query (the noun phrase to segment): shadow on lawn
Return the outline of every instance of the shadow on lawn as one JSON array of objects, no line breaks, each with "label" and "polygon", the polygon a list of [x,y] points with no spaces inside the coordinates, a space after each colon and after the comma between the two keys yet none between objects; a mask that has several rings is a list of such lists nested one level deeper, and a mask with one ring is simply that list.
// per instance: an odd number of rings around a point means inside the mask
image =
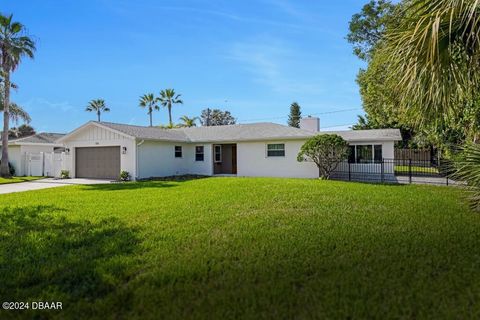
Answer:
[{"label": "shadow on lawn", "polygon": [[64,312],[80,312],[86,315],[93,311],[93,302],[99,299],[114,299],[118,308],[115,312],[126,306],[126,301],[115,301],[128,298],[119,290],[135,275],[139,265],[134,257],[138,252],[139,241],[137,230],[126,226],[115,218],[111,218],[97,222],[84,221],[69,221],[64,216],[55,216],[61,209],[51,206],[31,206],[16,208],[2,208],[0,214],[0,301],[63,301]]},{"label": "shadow on lawn", "polygon": [[154,178],[142,180],[135,182],[121,182],[117,183],[105,184],[85,185],[84,189],[88,190],[101,191],[132,190],[146,188],[165,188],[176,187],[180,183],[201,179],[208,178],[208,176],[186,175],[181,176],[175,176],[159,178]]}]

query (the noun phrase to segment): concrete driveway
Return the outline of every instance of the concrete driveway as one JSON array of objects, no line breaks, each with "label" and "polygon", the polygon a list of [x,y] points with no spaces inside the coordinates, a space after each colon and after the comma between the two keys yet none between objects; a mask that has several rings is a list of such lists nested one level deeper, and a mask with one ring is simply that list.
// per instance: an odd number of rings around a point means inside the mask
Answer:
[{"label": "concrete driveway", "polygon": [[109,180],[89,179],[85,179],[81,178],[75,179],[62,179],[64,180],[49,178],[44,179],[26,182],[7,184],[0,184],[0,194],[6,194],[10,193],[27,191],[44,189],[72,185],[77,185],[100,184],[106,184],[114,182]]}]

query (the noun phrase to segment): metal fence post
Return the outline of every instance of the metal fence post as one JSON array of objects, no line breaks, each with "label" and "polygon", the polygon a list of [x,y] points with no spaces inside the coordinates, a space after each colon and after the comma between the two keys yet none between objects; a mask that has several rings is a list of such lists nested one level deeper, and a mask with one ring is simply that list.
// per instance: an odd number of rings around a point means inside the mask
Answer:
[{"label": "metal fence post", "polygon": [[449,183],[449,179],[447,175],[446,177],[446,184],[448,187]]},{"label": "metal fence post", "polygon": [[352,163],[348,162],[348,171],[349,181],[351,181],[351,164]]},{"label": "metal fence post", "polygon": [[381,182],[384,183],[384,160],[382,157],[381,166]]},{"label": "metal fence post", "polygon": [[409,182],[411,185],[412,181],[412,160],[410,157],[409,162]]}]

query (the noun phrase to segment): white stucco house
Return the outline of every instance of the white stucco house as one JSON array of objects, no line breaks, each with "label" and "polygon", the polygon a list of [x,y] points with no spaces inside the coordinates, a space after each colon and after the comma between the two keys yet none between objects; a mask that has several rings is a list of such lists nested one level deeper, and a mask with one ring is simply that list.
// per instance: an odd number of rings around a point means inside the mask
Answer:
[{"label": "white stucco house", "polygon": [[[314,178],[318,177],[318,170],[314,163],[297,162],[297,154],[305,140],[319,133],[319,118],[304,118],[301,123],[301,129],[270,123],[240,124],[236,125],[166,129],[93,121],[87,123],[57,140],[56,143],[65,146],[65,169],[69,170],[71,177],[117,179],[121,170],[127,171],[133,179],[140,179],[188,174],[203,175],[222,175]],[[402,139],[399,129],[382,129],[380,130],[364,130],[329,132],[320,132],[338,134],[349,142],[353,153],[351,161],[356,165],[375,165],[376,160],[384,158],[394,158],[394,142]]]},{"label": "white stucco house", "polygon": [[[44,132],[22,138],[9,140],[9,161],[15,169],[15,175],[19,176],[30,175],[40,176],[49,174],[43,171],[43,167],[38,166],[39,170],[35,170],[36,167],[32,169],[36,172],[31,172],[31,167],[26,164],[30,161],[29,156],[36,157],[43,157],[44,154],[62,153],[64,149],[62,144],[55,142],[65,134]],[[37,161],[35,157],[33,161]],[[43,159],[38,160],[43,162]]]}]

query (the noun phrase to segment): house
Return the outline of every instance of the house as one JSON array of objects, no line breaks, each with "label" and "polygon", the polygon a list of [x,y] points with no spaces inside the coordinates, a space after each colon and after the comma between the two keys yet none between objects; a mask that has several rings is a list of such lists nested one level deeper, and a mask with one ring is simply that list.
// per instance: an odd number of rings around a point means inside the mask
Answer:
[{"label": "house", "polygon": [[29,156],[31,155],[34,161],[43,163],[43,159],[36,159],[39,157],[43,157],[44,154],[61,153],[64,149],[62,144],[55,142],[65,134],[44,132],[33,135],[17,139],[13,139],[9,140],[9,161],[15,169],[15,175],[19,176],[28,175],[40,176],[47,175],[43,170],[43,166],[37,170],[33,167],[33,172],[27,164],[28,161],[30,161]]},{"label": "house", "polygon": [[[56,142],[64,145],[66,152],[64,167],[69,170],[71,177],[117,179],[121,170],[127,171],[135,179],[189,174],[206,175],[227,175],[316,178],[319,174],[315,164],[308,162],[297,163],[297,155],[304,142],[309,138],[319,133],[319,118],[302,118],[300,129],[273,123],[261,123],[220,126],[165,129],[104,122],[91,121],[62,137]],[[353,161],[361,165],[374,165],[375,159],[394,158],[394,143],[401,139],[400,131],[396,129],[383,129],[381,130],[368,130],[325,132],[338,134],[348,141],[354,154]]]}]

